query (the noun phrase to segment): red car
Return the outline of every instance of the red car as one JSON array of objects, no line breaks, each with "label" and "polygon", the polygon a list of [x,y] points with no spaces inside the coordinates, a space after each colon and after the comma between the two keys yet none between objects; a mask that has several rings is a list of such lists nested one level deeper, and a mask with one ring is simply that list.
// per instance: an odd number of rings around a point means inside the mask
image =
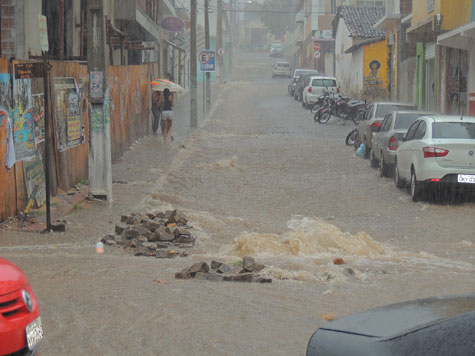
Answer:
[{"label": "red car", "polygon": [[15,265],[4,259],[0,258],[0,355],[8,355],[12,354],[16,356],[25,355],[36,355],[38,344],[43,337],[43,332],[39,307],[36,299],[24,273]]}]

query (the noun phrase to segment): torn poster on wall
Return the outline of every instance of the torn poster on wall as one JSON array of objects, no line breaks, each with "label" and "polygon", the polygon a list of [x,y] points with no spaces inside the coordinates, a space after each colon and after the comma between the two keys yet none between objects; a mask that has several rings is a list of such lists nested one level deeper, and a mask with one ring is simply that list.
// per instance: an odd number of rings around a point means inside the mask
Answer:
[{"label": "torn poster on wall", "polygon": [[39,144],[45,140],[45,117],[44,98],[44,94],[33,94],[32,97],[33,104],[32,105],[32,111],[34,126],[34,130],[35,144]]},{"label": "torn poster on wall", "polygon": [[13,137],[15,150],[16,162],[33,158],[36,152],[36,148],[34,138],[34,128],[32,110],[31,79],[16,79],[14,82],[14,89],[13,93],[14,97],[15,107],[11,112],[11,116],[13,121]]},{"label": "torn poster on wall", "polygon": [[60,77],[54,78],[55,106],[55,116],[58,144],[58,150],[63,151],[77,145],[84,143],[85,139],[84,125],[83,124],[79,104],[80,94],[74,78],[70,77]]},{"label": "torn poster on wall", "polygon": [[[4,164],[8,170],[14,165],[16,160],[15,153],[13,135],[13,125],[10,117],[11,93],[11,88],[10,75],[7,73],[0,73],[0,130],[4,130],[2,135],[2,131],[0,131],[0,137],[5,140],[5,144],[6,148],[5,153],[5,157],[0,157],[0,161],[5,162],[1,164]],[[0,144],[4,144],[1,141]]]}]

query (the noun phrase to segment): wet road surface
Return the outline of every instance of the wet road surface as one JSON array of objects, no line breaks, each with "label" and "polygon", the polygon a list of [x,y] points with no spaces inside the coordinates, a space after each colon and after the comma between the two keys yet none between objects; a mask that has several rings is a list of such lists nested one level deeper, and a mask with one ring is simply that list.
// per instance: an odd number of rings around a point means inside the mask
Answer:
[{"label": "wet road surface", "polygon": [[[315,329],[326,324],[323,313],[340,317],[372,307],[422,297],[475,291],[475,203],[449,205],[411,202],[408,193],[397,189],[391,179],[382,179],[366,160],[356,157],[352,148],[345,146],[344,139],[354,125],[333,119],[326,125],[315,124],[311,115],[287,94],[288,79],[271,79],[273,59],[264,54],[243,54],[234,73],[235,80],[221,87],[215,108],[206,122],[188,137],[177,134],[177,141],[163,143],[159,137],[147,137],[136,144],[113,169],[114,179],[129,182],[114,185],[114,204],[88,203],[69,217],[68,233],[58,235],[34,235],[0,232],[1,255],[19,265],[26,273],[39,300],[46,336],[40,349],[42,355],[301,355]],[[111,233],[121,214],[131,211],[164,210],[177,208],[187,214],[199,239],[191,257],[171,260],[130,256],[115,248],[107,248],[104,255],[95,255],[94,245],[104,234]],[[249,254],[269,266],[265,271],[275,280],[267,285],[174,280],[174,273],[195,262],[214,259],[232,263]],[[347,264],[335,267],[332,262],[335,257],[341,257]],[[166,283],[152,283],[159,278],[166,279]]]}]

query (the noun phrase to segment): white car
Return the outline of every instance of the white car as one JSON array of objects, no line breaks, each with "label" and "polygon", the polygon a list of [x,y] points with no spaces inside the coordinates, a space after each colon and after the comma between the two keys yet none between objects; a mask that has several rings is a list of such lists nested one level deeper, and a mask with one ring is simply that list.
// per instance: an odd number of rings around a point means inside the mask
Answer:
[{"label": "white car", "polygon": [[313,76],[310,81],[308,86],[304,88],[303,93],[303,105],[307,110],[314,104],[323,93],[325,89],[326,90],[331,93],[335,93],[339,91],[338,88],[336,78],[327,76],[320,76]]},{"label": "white car", "polygon": [[408,130],[403,142],[396,152],[395,171],[394,178],[397,187],[401,188],[405,186],[406,182],[410,182],[410,191],[413,202],[422,199],[429,188],[437,188],[442,184],[446,186],[453,186],[461,188],[475,189],[475,118],[471,117],[451,116],[423,116],[414,122]]},{"label": "white car", "polygon": [[273,67],[273,71],[272,78],[281,77],[291,77],[291,71],[290,64],[287,62],[277,62]]}]

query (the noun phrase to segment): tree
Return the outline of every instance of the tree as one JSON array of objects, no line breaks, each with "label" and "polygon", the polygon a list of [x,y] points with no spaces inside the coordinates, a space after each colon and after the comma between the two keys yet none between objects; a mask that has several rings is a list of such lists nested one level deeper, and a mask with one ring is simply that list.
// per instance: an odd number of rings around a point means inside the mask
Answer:
[{"label": "tree", "polygon": [[296,25],[294,9],[295,5],[294,1],[284,0],[265,0],[261,7],[262,14],[261,15],[261,19],[264,24],[275,37],[283,37],[287,31],[293,31]]}]

